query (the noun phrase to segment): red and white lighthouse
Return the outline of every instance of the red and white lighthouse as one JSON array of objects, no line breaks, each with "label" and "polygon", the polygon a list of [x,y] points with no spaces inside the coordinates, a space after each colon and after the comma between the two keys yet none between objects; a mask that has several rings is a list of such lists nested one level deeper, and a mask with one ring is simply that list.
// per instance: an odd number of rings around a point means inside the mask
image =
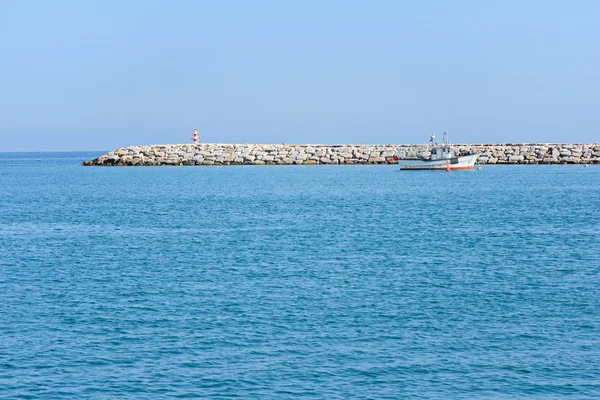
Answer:
[{"label": "red and white lighthouse", "polygon": [[194,144],[197,144],[199,140],[199,134],[197,129],[194,129],[193,133],[192,138],[191,138]]}]

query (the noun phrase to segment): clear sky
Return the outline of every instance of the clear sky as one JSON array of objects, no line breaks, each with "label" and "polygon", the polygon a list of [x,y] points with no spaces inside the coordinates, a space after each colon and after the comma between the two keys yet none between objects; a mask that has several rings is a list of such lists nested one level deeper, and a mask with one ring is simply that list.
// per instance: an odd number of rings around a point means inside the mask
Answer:
[{"label": "clear sky", "polygon": [[126,145],[188,142],[193,129],[197,127],[204,142],[257,143],[426,143],[430,134],[447,131],[451,140],[458,143],[523,142],[600,142],[600,1],[487,1],[219,0],[126,1],[100,0],[0,0],[0,151],[108,150]]}]

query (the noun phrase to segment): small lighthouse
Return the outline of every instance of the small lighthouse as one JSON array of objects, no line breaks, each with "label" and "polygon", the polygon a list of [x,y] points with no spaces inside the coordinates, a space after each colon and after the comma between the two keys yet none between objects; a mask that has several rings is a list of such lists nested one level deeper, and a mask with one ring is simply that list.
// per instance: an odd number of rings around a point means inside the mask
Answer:
[{"label": "small lighthouse", "polygon": [[193,133],[192,138],[191,138],[194,144],[197,144],[199,140],[199,134],[197,129],[194,129]]}]

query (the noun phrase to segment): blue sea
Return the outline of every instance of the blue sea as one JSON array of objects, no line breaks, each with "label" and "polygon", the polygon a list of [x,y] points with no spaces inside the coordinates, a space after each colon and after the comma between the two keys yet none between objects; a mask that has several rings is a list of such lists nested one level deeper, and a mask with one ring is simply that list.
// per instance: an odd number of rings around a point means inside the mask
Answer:
[{"label": "blue sea", "polygon": [[600,398],[600,166],[484,166],[482,172],[399,172],[395,166],[82,167],[78,164],[100,153],[2,153],[0,161],[0,398],[19,399],[303,398],[326,399],[447,399]]}]

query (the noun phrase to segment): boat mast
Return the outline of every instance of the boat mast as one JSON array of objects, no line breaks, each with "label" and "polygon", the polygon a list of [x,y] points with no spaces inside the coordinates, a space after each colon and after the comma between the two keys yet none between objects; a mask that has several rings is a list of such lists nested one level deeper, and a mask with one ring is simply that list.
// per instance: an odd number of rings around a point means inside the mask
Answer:
[{"label": "boat mast", "polygon": [[430,137],[429,143],[430,142],[432,147],[435,147],[436,145],[435,138],[436,138],[435,134],[432,134]]}]

